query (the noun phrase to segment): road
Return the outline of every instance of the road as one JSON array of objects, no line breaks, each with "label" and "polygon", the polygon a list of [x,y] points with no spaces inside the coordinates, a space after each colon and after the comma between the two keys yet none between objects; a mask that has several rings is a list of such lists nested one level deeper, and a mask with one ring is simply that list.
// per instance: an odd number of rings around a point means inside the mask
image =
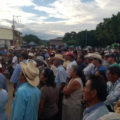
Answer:
[{"label": "road", "polygon": [[9,100],[6,107],[6,112],[8,116],[9,120],[10,120],[11,110],[13,97],[13,84],[8,81],[10,80],[7,80],[7,84],[8,90]]}]

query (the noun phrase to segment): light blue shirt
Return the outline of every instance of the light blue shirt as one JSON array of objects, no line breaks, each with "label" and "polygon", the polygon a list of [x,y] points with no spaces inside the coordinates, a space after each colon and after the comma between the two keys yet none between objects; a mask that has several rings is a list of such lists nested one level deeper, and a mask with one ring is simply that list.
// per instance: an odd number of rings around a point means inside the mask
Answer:
[{"label": "light blue shirt", "polygon": [[1,72],[0,74],[0,88],[2,88],[6,90],[6,92],[7,90],[8,92],[7,85],[6,81],[7,83],[6,78]]},{"label": "light blue shirt", "polygon": [[118,79],[114,84],[110,82],[107,83],[108,91],[108,95],[106,99],[105,104],[111,106],[112,110],[113,109],[114,105],[120,97],[120,79]]},{"label": "light blue shirt", "polygon": [[83,114],[83,120],[97,120],[102,116],[109,113],[108,109],[107,108],[103,102],[99,102],[101,103],[96,104],[93,106],[89,108],[86,108]]},{"label": "light blue shirt", "polygon": [[11,120],[37,120],[38,118],[38,111],[40,99],[41,94],[40,90],[36,87],[31,86],[30,84],[26,82],[27,83],[22,84],[18,89],[15,95],[15,97],[13,101],[12,107]]},{"label": "light blue shirt", "polygon": [[6,90],[2,89],[1,91],[0,89],[0,120],[8,120],[8,117],[6,113],[5,114],[6,106],[6,105],[8,101],[8,94]]},{"label": "light blue shirt", "polygon": [[[15,83],[13,84],[17,84],[17,89],[20,85],[20,81],[19,80],[21,71],[22,73],[22,69],[20,65],[21,64],[17,64],[15,69],[11,77],[10,82]],[[26,62],[26,60],[21,61],[24,62]]]},{"label": "light blue shirt", "polygon": [[59,86],[60,88],[62,83],[66,83],[67,77],[66,71],[65,70],[63,66],[62,65],[58,66],[58,68],[56,70],[56,76],[55,81],[58,86]]}]

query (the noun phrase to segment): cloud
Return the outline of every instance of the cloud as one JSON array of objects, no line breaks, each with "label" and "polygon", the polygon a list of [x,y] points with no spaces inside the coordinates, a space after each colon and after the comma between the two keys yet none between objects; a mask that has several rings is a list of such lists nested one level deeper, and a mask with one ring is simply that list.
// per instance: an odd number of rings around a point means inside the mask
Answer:
[{"label": "cloud", "polygon": [[[55,37],[64,35],[64,33],[74,31],[78,32],[79,31],[87,29],[89,30],[94,29],[99,22],[102,22],[103,18],[110,17],[113,15],[111,14],[116,14],[120,9],[120,4],[119,0],[69,0],[50,0],[47,5],[47,0],[40,0],[40,3],[45,1],[45,2],[44,6],[36,3],[34,0],[0,0],[1,4],[0,17],[1,26],[10,27],[11,27],[12,20],[13,18],[12,17],[13,15],[18,16],[22,16],[18,18],[16,16],[15,18],[16,24],[16,28],[25,34],[26,33],[33,33],[44,39],[54,38]],[[26,6],[28,9],[31,8],[31,10],[36,10],[36,12],[29,11],[24,11],[22,8]],[[40,12],[47,13],[44,15],[39,13],[42,13]],[[53,20],[50,19],[52,18]]]}]

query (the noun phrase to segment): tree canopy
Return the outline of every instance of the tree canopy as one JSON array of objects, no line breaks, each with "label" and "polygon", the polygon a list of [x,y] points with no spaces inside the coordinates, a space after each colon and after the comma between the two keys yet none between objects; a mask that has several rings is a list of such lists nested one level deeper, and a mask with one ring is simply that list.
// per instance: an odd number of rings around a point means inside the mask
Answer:
[{"label": "tree canopy", "polygon": [[112,15],[112,17],[110,18],[105,18],[102,22],[97,25],[95,30],[91,30],[89,31],[85,30],[77,33],[73,31],[69,33],[70,32],[66,33],[65,34],[63,38],[63,41],[69,45],[79,45],[84,46],[88,45],[95,46],[104,47],[108,45],[112,45],[111,44],[116,42],[120,42],[120,13],[119,11],[117,15]]},{"label": "tree canopy", "polygon": [[27,43],[34,42],[39,45],[41,44],[41,41],[37,36],[31,34],[23,36],[23,41],[25,41]]}]

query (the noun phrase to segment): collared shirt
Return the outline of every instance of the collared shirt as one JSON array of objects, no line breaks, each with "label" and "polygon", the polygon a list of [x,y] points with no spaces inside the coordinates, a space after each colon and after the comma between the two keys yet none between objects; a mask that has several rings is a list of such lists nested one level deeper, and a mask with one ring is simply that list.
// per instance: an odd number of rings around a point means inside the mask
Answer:
[{"label": "collared shirt", "polygon": [[6,90],[7,91],[8,91],[7,87],[6,78],[1,72],[0,75],[0,88],[2,88]]},{"label": "collared shirt", "polygon": [[112,110],[114,106],[114,105],[120,97],[120,79],[119,79],[113,84],[112,82],[110,85],[110,81],[108,85],[107,83],[108,91],[108,95],[106,99],[105,104],[111,106]]},{"label": "collared shirt", "polygon": [[96,69],[94,67],[94,71],[93,69],[92,74],[96,74],[96,72],[100,71],[104,71],[105,75],[107,71],[107,68],[101,65]]},{"label": "collared shirt", "polygon": [[58,86],[59,86],[60,88],[62,83],[66,83],[67,77],[66,71],[65,70],[63,66],[62,65],[58,66],[58,68],[56,70],[56,76],[55,81]]},{"label": "collared shirt", "polygon": [[36,87],[31,86],[30,84],[26,82],[27,83],[22,84],[18,89],[16,93],[15,97],[13,101],[12,107],[11,120],[37,120],[38,116],[38,111],[40,99],[41,94],[40,90]]},{"label": "collared shirt", "polygon": [[14,56],[12,60],[13,66],[12,65],[13,69],[15,69],[18,63],[18,61],[17,56]]},{"label": "collared shirt", "polygon": [[[20,85],[20,81],[19,80],[20,74],[22,71],[22,69],[20,65],[21,64],[17,64],[17,65],[11,77],[10,82],[15,83],[13,84],[17,84],[17,89]],[[25,63],[27,61],[25,60],[21,61]]]},{"label": "collared shirt", "polygon": [[6,109],[6,105],[8,101],[8,94],[6,90],[2,89],[1,91],[0,89],[0,120],[8,120],[8,119],[7,115],[5,111]]},{"label": "collared shirt", "polygon": [[104,104],[105,103],[101,102],[99,103],[98,103],[89,108],[86,108],[83,114],[83,120],[99,120],[97,119],[104,115],[109,113],[108,109],[107,108]]}]

